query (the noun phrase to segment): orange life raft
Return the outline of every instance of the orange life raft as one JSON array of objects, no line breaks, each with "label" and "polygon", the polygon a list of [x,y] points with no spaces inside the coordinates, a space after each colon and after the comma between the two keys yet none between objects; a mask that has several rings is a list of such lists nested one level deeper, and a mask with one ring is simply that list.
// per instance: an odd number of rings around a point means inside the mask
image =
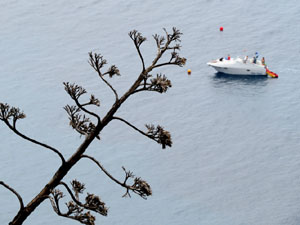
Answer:
[{"label": "orange life raft", "polygon": [[266,71],[267,75],[268,75],[273,78],[278,78],[278,74],[275,73],[266,68]]}]

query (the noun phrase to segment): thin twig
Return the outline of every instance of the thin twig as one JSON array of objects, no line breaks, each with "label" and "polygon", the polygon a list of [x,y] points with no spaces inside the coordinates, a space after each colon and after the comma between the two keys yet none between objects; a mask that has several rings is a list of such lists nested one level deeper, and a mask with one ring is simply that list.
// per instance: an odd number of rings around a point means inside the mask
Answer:
[{"label": "thin twig", "polygon": [[133,125],[131,124],[127,121],[119,117],[113,117],[113,119],[119,120],[123,122],[129,126],[143,135],[147,137],[152,139],[151,136],[139,129]]},{"label": "thin twig", "polygon": [[133,94],[144,91],[148,91],[157,92],[156,90],[152,90],[151,87],[147,87],[145,88],[145,87],[138,89],[137,89],[131,93]]},{"label": "thin twig", "polygon": [[143,71],[145,71],[145,65],[143,57],[141,53],[139,45],[138,47],[136,43],[135,42],[135,46],[136,48],[142,63]]},{"label": "thin twig", "polygon": [[83,111],[86,112],[86,113],[91,115],[97,118],[99,124],[100,122],[101,124],[101,119],[100,118],[97,114],[90,111],[83,107],[83,105],[79,103],[78,99],[74,99],[75,102],[78,107],[79,108]]},{"label": "thin twig", "polygon": [[133,192],[138,194],[144,198],[134,186],[127,185],[126,183],[129,177],[133,177],[130,171],[129,173],[125,171],[125,168],[123,168],[126,174],[126,175],[125,179],[123,183],[118,180],[111,175],[96,159],[90,156],[86,155],[82,155],[81,158],[87,158],[91,160],[98,165],[99,168],[112,180],[116,183],[125,188],[126,188],[126,192],[123,196],[129,195],[130,197],[129,190],[133,191]]},{"label": "thin twig", "polygon": [[167,63],[163,63],[155,65],[153,68],[156,68],[169,65],[179,65],[175,62],[165,62]]},{"label": "thin twig", "polygon": [[62,164],[66,163],[65,162],[65,160],[62,154],[56,149],[46,144],[40,142],[28,137],[25,135],[19,132],[16,128],[16,127],[11,126],[11,124],[7,121],[9,120],[4,120],[5,124],[16,134],[24,139],[29,141],[35,144],[39,145],[48,149],[54,152],[61,158]]},{"label": "thin twig", "polygon": [[82,207],[84,207],[84,206],[81,202],[77,200],[75,196],[73,194],[71,190],[66,183],[65,183],[61,181],[59,184],[64,186],[66,188],[72,199],[75,203]]},{"label": "thin twig", "polygon": [[100,78],[107,84],[114,93],[115,95],[115,97],[116,101],[115,99],[116,103],[119,99],[117,92],[107,80],[105,79],[99,74]]},{"label": "thin twig", "polygon": [[141,44],[147,39],[143,37],[142,36],[142,35],[135,30],[134,30],[130,32],[129,35],[132,40],[133,41],[137,51],[142,63],[143,71],[145,71],[145,65],[143,57],[141,52],[140,49]]},{"label": "thin twig", "polygon": [[122,186],[130,189],[130,187],[126,185],[123,183],[122,183],[111,175],[96,159],[90,156],[86,155],[82,155],[81,158],[87,158],[91,160],[98,165],[99,168],[111,179],[118,184]]},{"label": "thin twig", "polygon": [[20,205],[20,210],[23,210],[24,208],[24,206],[23,201],[21,197],[18,193],[17,191],[16,191],[8,185],[6,184],[2,181],[0,181],[0,185],[4,186],[6,188],[16,195],[17,199],[18,198]]}]

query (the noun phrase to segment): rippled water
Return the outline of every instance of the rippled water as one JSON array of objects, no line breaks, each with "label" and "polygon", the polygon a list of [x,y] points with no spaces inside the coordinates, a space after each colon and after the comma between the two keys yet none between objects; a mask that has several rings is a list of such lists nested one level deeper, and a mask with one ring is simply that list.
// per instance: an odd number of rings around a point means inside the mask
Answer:
[{"label": "rippled water", "polygon": [[[102,106],[98,112],[102,116],[112,103],[114,97],[99,80],[87,63],[87,52],[92,51],[101,52],[109,63],[118,65],[122,76],[112,80],[112,84],[123,94],[141,70],[139,58],[127,34],[131,29],[137,29],[149,38],[142,49],[147,63],[151,62],[156,50],[151,34],[163,32],[162,28],[178,27],[183,33],[181,54],[189,60],[184,68],[168,67],[156,72],[166,73],[174,85],[166,95],[145,94],[129,99],[118,114],[141,128],[146,123],[161,124],[173,134],[174,146],[166,151],[123,125],[115,122],[108,126],[101,135],[101,142],[93,144],[87,153],[95,157],[118,178],[123,178],[121,165],[150,182],[154,195],[145,201],[137,197],[123,199],[123,189],[114,184],[87,161],[82,161],[66,177],[66,183],[75,177],[86,184],[88,192],[100,195],[109,207],[109,217],[97,217],[97,224],[167,224],[232,225],[299,224],[300,198],[300,123],[299,114],[300,108],[299,67],[300,4],[297,0],[283,1],[259,0],[249,1],[220,0],[162,1],[71,1],[67,0],[55,3],[50,1],[11,1],[3,0],[0,4],[0,38],[1,42],[0,61],[0,102],[7,102],[24,110],[28,117],[18,125],[23,132],[61,150],[68,157],[82,141],[68,126],[67,117],[62,107],[72,102],[64,92],[62,82],[67,81],[78,83],[100,98]],[[52,154],[13,135],[5,126],[0,124],[1,150],[0,178],[20,192],[26,204],[46,184],[59,164],[59,160]],[[222,76],[206,65],[209,60],[230,54],[234,56],[252,55],[256,50],[265,58],[270,69],[279,74],[279,79]],[[32,214],[24,224],[76,224],[76,222],[57,217],[52,210],[49,202],[45,202]],[[0,224],[7,224],[16,213],[18,206],[16,198],[4,189],[0,187]],[[193,74],[189,77],[186,72],[189,67]],[[224,32],[219,32],[219,26],[224,26]]]}]

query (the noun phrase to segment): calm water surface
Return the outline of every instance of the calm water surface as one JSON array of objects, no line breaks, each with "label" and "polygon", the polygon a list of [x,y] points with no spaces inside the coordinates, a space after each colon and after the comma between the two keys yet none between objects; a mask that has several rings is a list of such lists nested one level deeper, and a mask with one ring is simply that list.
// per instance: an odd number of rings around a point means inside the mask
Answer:
[{"label": "calm water surface", "polygon": [[[109,207],[109,217],[97,217],[97,224],[194,225],[296,225],[300,223],[300,116],[300,68],[299,64],[300,48],[300,2],[295,0],[285,1],[258,0],[252,1],[216,0],[134,1],[63,1],[56,3],[49,1],[11,1],[3,0],[0,4],[0,38],[1,42],[0,61],[0,102],[7,102],[24,110],[28,118],[19,124],[19,129],[28,135],[59,148],[67,158],[82,141],[68,126],[68,120],[62,106],[73,103],[63,91],[62,81],[75,82],[85,87],[89,93],[94,93],[101,101],[101,107],[98,112],[101,116],[112,105],[113,97],[107,88],[99,81],[87,62],[87,52],[92,51],[101,52],[109,63],[118,65],[122,76],[110,82],[123,94],[141,70],[139,58],[127,34],[131,29],[137,29],[149,39],[142,48],[146,63],[150,63],[156,50],[151,34],[163,32],[162,28],[178,27],[183,33],[181,55],[189,60],[184,68],[167,67],[155,72],[165,73],[172,81],[173,86],[166,95],[142,94],[131,99],[124,105],[118,114],[141,128],[147,123],[161,124],[173,134],[174,147],[164,152],[160,147],[121,124],[114,122],[101,134],[101,142],[94,143],[87,153],[94,156],[116,177],[123,179],[122,165],[149,182],[153,190],[153,196],[146,201],[136,197],[123,199],[124,190],[114,184],[87,161],[80,162],[66,177],[66,183],[75,177],[86,184],[88,192],[100,195]],[[13,187],[22,195],[25,203],[29,202],[49,180],[59,165],[59,159],[49,152],[24,141],[14,135],[0,123],[1,145],[0,178]],[[257,51],[265,58],[270,69],[279,74],[279,79],[220,76],[205,63],[231,53],[232,57],[247,55],[251,56]],[[73,224],[77,222],[57,217],[52,210],[49,202],[45,202],[23,223],[28,225]],[[16,213],[18,202],[7,190],[0,188],[0,224],[7,224]],[[191,77],[186,74],[187,68],[192,70]],[[219,32],[219,26],[224,26],[224,32]]]}]

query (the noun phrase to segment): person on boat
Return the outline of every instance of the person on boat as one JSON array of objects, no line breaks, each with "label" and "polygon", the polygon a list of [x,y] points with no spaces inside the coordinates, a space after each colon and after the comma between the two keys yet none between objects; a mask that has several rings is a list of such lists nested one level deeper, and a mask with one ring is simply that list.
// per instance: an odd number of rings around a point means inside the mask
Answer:
[{"label": "person on boat", "polygon": [[228,55],[227,60],[230,60],[231,58],[229,54]]},{"label": "person on boat", "polygon": [[256,62],[259,56],[258,52],[256,52],[254,57],[253,58],[253,63],[256,64]]},{"label": "person on boat", "polygon": [[246,55],[243,61],[245,63],[246,63],[248,59],[248,55],[247,57]]},{"label": "person on boat", "polygon": [[265,58],[263,56],[261,61],[262,65],[266,66],[264,65],[266,65],[265,62]]}]

